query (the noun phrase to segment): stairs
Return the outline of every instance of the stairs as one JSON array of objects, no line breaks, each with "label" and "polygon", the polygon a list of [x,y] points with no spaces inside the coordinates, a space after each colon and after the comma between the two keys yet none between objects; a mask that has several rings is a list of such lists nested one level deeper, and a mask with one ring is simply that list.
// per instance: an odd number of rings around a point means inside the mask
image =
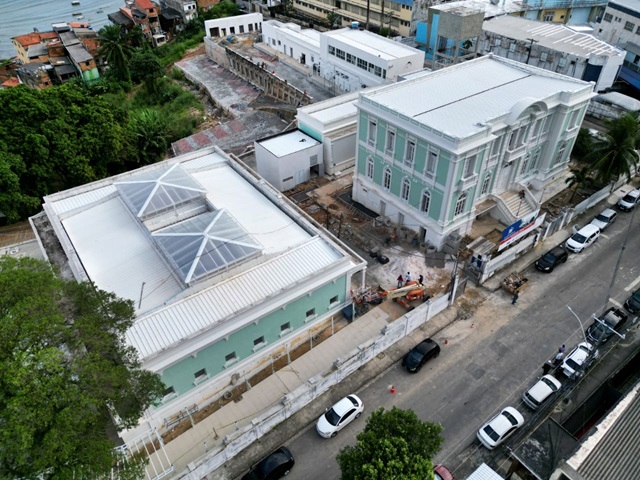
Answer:
[{"label": "stairs", "polygon": [[527,201],[526,197],[522,200],[518,191],[507,191],[499,195],[499,197],[503,203],[511,213],[515,219],[519,219],[524,217],[533,212],[534,210]]}]

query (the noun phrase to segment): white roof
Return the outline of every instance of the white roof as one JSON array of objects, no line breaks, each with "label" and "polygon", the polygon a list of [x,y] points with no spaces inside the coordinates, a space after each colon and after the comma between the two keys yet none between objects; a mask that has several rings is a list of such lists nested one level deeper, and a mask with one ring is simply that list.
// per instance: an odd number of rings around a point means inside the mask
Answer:
[{"label": "white roof", "polygon": [[364,30],[346,28],[338,30],[323,32],[322,35],[335,38],[350,46],[355,50],[359,50],[381,58],[388,61],[413,56],[417,54],[424,55],[424,52],[396,41],[381,36]]},{"label": "white roof", "polygon": [[466,480],[504,480],[503,478],[487,465],[483,462]]},{"label": "white roof", "polygon": [[640,111],[640,101],[639,101],[632,97],[630,97],[619,92],[607,92],[609,93],[600,94],[595,97],[593,101],[600,102],[610,103],[617,106],[630,111]]},{"label": "white roof", "polygon": [[533,40],[540,46],[581,57],[587,58],[591,55],[624,56],[623,51],[591,35],[577,32],[566,26],[561,24],[546,22],[541,22],[511,15],[494,18],[483,23],[483,30],[502,36],[522,41],[529,41]]},{"label": "white roof", "polygon": [[263,140],[259,140],[256,142],[277,157],[283,157],[296,152],[302,151],[314,146],[319,145],[318,141],[299,130],[296,130]]},{"label": "white roof", "polygon": [[521,1],[513,0],[501,0],[495,4],[488,0],[467,0],[455,2],[445,3],[431,6],[430,9],[451,12],[463,15],[469,11],[474,12],[480,10],[484,11],[485,19],[507,14],[524,11]]},{"label": "white roof", "polygon": [[635,12],[640,12],[640,6],[637,0],[614,0],[609,2],[606,7],[610,7],[616,9],[616,7],[622,7],[631,10]]},{"label": "white roof", "polygon": [[[45,209],[68,256],[77,260],[91,280],[100,288],[134,301],[138,319],[126,337],[145,360],[219,325],[234,329],[265,314],[261,309],[275,308],[292,300],[291,295],[303,295],[307,288],[313,289],[356,267],[356,260],[310,225],[302,223],[301,217],[273,188],[236,166],[216,148],[186,155],[120,175],[45,197]],[[153,239],[152,235],[212,213],[223,212],[261,248],[246,259],[240,256],[222,270],[212,269],[211,275],[188,286],[183,283],[175,266]],[[137,217],[114,184],[150,177],[177,164],[206,191],[206,197],[176,208],[147,219]],[[207,336],[209,344],[216,339]]]},{"label": "white roof", "polygon": [[302,107],[298,108],[298,112],[305,114],[323,124],[328,125],[341,119],[353,117],[355,122],[357,115],[356,103],[359,96],[359,92],[353,92]]},{"label": "white roof", "polygon": [[507,116],[515,105],[525,100],[535,101],[548,99],[564,92],[592,91],[592,84],[498,57],[489,55],[430,73],[426,72],[404,81],[376,88],[361,94],[361,99],[396,112],[431,129],[454,138],[464,138],[485,129],[484,124],[495,119]]}]

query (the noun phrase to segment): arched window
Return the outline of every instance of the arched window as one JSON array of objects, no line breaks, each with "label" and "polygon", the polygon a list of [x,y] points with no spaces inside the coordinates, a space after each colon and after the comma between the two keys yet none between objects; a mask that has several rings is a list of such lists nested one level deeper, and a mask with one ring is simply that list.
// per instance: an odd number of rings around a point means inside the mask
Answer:
[{"label": "arched window", "polygon": [[406,201],[408,201],[409,197],[410,189],[410,181],[408,178],[404,178],[402,184],[401,194],[401,198]]},{"label": "arched window", "polygon": [[430,196],[431,196],[429,191],[425,190],[422,194],[420,206],[420,210],[423,212],[427,213],[429,209],[430,203]]},{"label": "arched window", "polygon": [[383,187],[386,191],[390,189],[391,179],[391,170],[389,167],[385,167],[383,177]]},{"label": "arched window", "polygon": [[485,177],[483,181],[481,192],[482,195],[486,195],[489,191],[489,189],[491,181],[492,176],[489,172]]},{"label": "arched window", "polygon": [[374,173],[374,162],[372,157],[368,157],[367,160],[366,172],[366,176],[370,179],[373,179]]},{"label": "arched window", "polygon": [[467,193],[465,192],[460,195],[456,203],[454,213],[454,217],[455,217],[463,213],[465,209],[465,206],[467,198]]}]

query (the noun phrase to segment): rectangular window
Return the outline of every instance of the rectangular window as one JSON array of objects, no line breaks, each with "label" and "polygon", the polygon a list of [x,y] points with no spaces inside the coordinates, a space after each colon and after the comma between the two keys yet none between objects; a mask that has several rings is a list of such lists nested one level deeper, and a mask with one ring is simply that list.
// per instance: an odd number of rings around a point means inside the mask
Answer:
[{"label": "rectangular window", "polygon": [[488,194],[490,185],[491,179],[491,174],[487,174],[484,179],[483,182],[481,192],[482,195]]},{"label": "rectangular window", "polygon": [[613,18],[612,14],[609,13],[605,13],[604,17],[604,21],[611,23],[611,22]]},{"label": "rectangular window", "polygon": [[496,38],[494,43],[496,47],[502,46],[501,45],[501,38]]},{"label": "rectangular window", "polygon": [[359,58],[357,58],[357,66],[362,69],[367,71],[367,67],[368,63],[366,61]]},{"label": "rectangular window", "polygon": [[253,345],[255,346],[259,346],[265,343],[264,336],[262,336],[257,338],[253,341]]},{"label": "rectangular window", "polygon": [[396,134],[395,132],[391,130],[387,130],[386,145],[385,150],[390,153],[393,154],[395,150],[395,140]]},{"label": "rectangular window", "polygon": [[560,58],[559,61],[558,65],[560,68],[564,68],[565,67],[567,62],[566,59],[567,58]]},{"label": "rectangular window", "polygon": [[337,49],[336,52],[336,57],[340,59],[345,60],[345,52],[343,50]]},{"label": "rectangular window", "polygon": [[329,55],[334,55],[335,57],[335,47],[331,46],[330,47],[329,45],[328,50]]},{"label": "rectangular window", "polygon": [[512,43],[511,43],[509,47],[509,51],[513,53],[514,51],[515,53],[516,47],[516,43],[514,42]]},{"label": "rectangular window", "polygon": [[177,395],[174,389],[174,387],[170,386],[171,387],[166,388],[163,393],[163,397],[162,401],[165,402],[172,399],[176,397]]},{"label": "rectangular window", "polygon": [[382,75],[382,71],[381,67],[377,66],[375,66],[374,73],[376,76],[381,77]]},{"label": "rectangular window", "polygon": [[541,52],[540,55],[540,61],[544,61],[543,62],[547,61],[548,55],[548,53],[546,52]]},{"label": "rectangular window", "polygon": [[477,155],[473,155],[473,156],[467,158],[465,162],[464,172],[463,174],[463,178],[469,178],[474,175],[475,171],[474,173],[476,163]]},{"label": "rectangular window", "polygon": [[228,364],[237,360],[236,352],[235,351],[230,353],[225,356],[225,360],[226,364]]},{"label": "rectangular window", "polygon": [[285,334],[291,331],[291,329],[290,322],[286,322],[286,323],[281,325],[280,329],[281,331],[281,335]]},{"label": "rectangular window", "polygon": [[635,33],[638,35],[640,35],[640,26],[638,26]]},{"label": "rectangular window", "polygon": [[538,137],[540,133],[542,122],[542,121],[543,120],[539,119],[535,121],[533,129],[533,137],[534,139]]},{"label": "rectangular window", "polygon": [[633,23],[626,21],[628,22],[625,22],[624,30],[633,32],[635,26]]},{"label": "rectangular window", "polygon": [[370,120],[369,122],[368,137],[368,143],[371,145],[375,145],[376,141],[377,126],[377,122],[374,120]]},{"label": "rectangular window", "polygon": [[338,304],[339,298],[338,296],[333,296],[335,297],[331,297],[330,302],[330,306],[334,306]]},{"label": "rectangular window", "polygon": [[306,312],[306,319],[308,320],[316,317],[315,307]]},{"label": "rectangular window", "polygon": [[414,141],[410,140],[407,140],[406,145],[404,160],[404,164],[408,166],[412,166],[414,161],[415,153],[415,149],[416,145]]},{"label": "rectangular window", "polygon": [[375,65],[371,63],[368,63],[368,72],[373,73],[375,69]]},{"label": "rectangular window", "polygon": [[354,63],[354,59],[355,59],[353,55],[348,53],[346,55],[346,61],[349,63]]},{"label": "rectangular window", "polygon": [[499,153],[500,149],[501,142],[503,137],[500,137],[495,139],[492,145],[491,152],[491,156],[497,155]]},{"label": "rectangular window", "polygon": [[373,160],[370,156],[367,160],[366,176],[370,179],[373,179],[374,173],[374,164]]},{"label": "rectangular window", "polygon": [[194,379],[195,377],[194,383],[198,383],[208,379],[208,375],[206,371],[207,370],[203,368],[194,374]]},{"label": "rectangular window", "polygon": [[438,156],[438,151],[433,151],[430,147],[427,157],[427,161],[425,173],[432,178],[435,174]]},{"label": "rectangular window", "polygon": [[544,13],[543,21],[547,22],[551,22],[554,20],[555,12],[556,11],[548,11]]}]

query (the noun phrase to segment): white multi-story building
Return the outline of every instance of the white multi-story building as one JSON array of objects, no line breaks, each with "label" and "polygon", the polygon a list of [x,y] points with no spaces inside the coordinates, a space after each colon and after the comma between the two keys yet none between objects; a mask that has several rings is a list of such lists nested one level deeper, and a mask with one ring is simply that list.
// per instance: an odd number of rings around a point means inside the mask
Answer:
[{"label": "white multi-story building", "polygon": [[175,10],[181,14],[184,24],[198,17],[197,4],[195,0],[164,0],[165,5]]},{"label": "white multi-story building", "polygon": [[[422,72],[408,76],[407,80],[361,92],[358,104],[358,137],[352,198],[395,223],[417,232],[420,241],[441,248],[450,234],[466,235],[479,213],[490,214],[508,226],[520,221],[530,223],[536,216],[545,186],[567,168],[570,154],[593,91],[593,84],[492,55],[488,55],[433,72]],[[520,199],[512,206],[513,196]]]}]

